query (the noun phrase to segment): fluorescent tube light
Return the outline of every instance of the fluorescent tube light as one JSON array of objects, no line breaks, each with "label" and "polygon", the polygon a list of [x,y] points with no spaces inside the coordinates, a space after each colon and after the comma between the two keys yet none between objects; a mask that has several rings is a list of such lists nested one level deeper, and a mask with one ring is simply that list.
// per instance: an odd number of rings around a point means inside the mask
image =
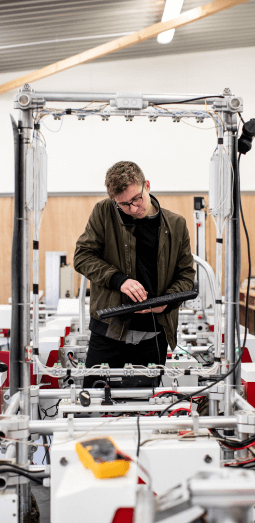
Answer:
[{"label": "fluorescent tube light", "polygon": [[[180,15],[184,0],[166,0],[165,6],[162,18],[162,20],[160,21],[164,22],[170,20],[179,16]],[[171,42],[174,36],[175,30],[176,29],[172,29],[161,33],[157,36],[157,42],[161,44],[166,44]]]}]

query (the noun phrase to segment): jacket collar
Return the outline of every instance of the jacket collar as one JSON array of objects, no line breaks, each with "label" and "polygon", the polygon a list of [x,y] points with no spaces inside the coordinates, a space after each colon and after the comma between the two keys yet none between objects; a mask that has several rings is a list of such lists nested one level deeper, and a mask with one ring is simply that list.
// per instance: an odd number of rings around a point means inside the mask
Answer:
[{"label": "jacket collar", "polygon": [[[125,226],[130,227],[135,225],[135,219],[129,215],[128,215],[122,211],[115,201],[112,200],[113,205],[116,212],[119,220],[121,224]],[[150,193],[150,197],[155,208],[159,211],[160,224],[161,226],[161,222],[162,218],[160,205],[156,197],[151,194]]]}]

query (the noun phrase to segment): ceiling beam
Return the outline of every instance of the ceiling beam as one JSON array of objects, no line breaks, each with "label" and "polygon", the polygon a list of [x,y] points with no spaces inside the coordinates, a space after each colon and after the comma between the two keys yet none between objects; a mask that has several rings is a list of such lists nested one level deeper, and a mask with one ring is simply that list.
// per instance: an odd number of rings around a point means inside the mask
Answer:
[{"label": "ceiling beam", "polygon": [[203,6],[186,11],[176,18],[166,22],[160,22],[129,35],[119,38],[68,58],[57,62],[38,70],[0,85],[0,94],[4,93],[22,86],[25,83],[30,83],[63,71],[75,66],[83,64],[104,56],[118,51],[157,36],[160,33],[171,29],[175,29],[199,20],[235,6],[245,3],[250,0],[215,0]]}]

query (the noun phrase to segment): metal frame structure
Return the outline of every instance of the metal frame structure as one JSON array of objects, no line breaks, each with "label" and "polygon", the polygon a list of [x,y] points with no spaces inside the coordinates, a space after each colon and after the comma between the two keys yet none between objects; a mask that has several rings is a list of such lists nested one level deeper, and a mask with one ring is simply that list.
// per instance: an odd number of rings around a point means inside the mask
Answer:
[{"label": "metal frame structure", "polygon": [[[15,108],[19,109],[18,125],[13,122],[15,140],[16,162],[15,191],[18,196],[17,208],[14,220],[14,240],[18,233],[20,240],[20,252],[14,249],[12,256],[12,276],[14,289],[12,309],[11,378],[11,395],[20,390],[20,414],[28,419],[30,411],[30,361],[26,349],[30,344],[29,311],[30,297],[30,212],[26,199],[26,156],[32,140],[32,131],[34,127],[33,112],[43,111],[47,102],[99,102],[104,104],[97,112],[105,121],[113,116],[124,116],[127,121],[137,116],[147,117],[151,121],[155,121],[160,116],[169,117],[178,122],[183,116],[195,118],[200,123],[206,118],[206,112],[202,113],[193,109],[184,111],[170,110],[161,112],[153,106],[160,104],[185,103],[189,105],[204,105],[205,100],[216,114],[218,123],[218,152],[221,159],[225,149],[230,159],[233,173],[237,166],[237,114],[243,111],[242,99],[233,95],[229,89],[224,89],[223,93],[215,96],[206,94],[192,95],[124,93],[71,93],[35,92],[26,83],[15,97]],[[225,295],[226,299],[225,356],[232,368],[235,361],[235,278],[234,272],[235,246],[235,231],[233,202],[224,196],[225,173],[220,159],[219,185],[219,198],[218,207],[215,215],[218,228],[216,254],[217,259],[216,280],[216,301],[215,305],[216,323],[215,345],[221,352],[222,286],[222,257],[225,257]],[[209,394],[210,402],[210,417],[206,419],[171,420],[141,420],[143,426],[160,429],[166,427],[213,427],[231,429],[236,428],[238,419],[233,415],[235,402],[238,407],[244,408],[244,402],[240,396],[233,399],[234,374],[227,377],[224,392],[225,418],[218,417],[215,407],[215,395]],[[79,420],[73,420],[71,429],[68,420],[42,421],[36,419],[27,423],[31,433],[50,434],[55,430],[83,430],[95,425],[94,421],[89,424]],[[25,522],[30,504],[30,493],[28,484],[20,485],[20,522]],[[28,446],[21,442],[18,446],[18,463],[26,467],[28,460]],[[47,397],[62,397],[63,391],[41,391],[32,398]],[[36,187],[34,200],[34,216],[38,214],[40,196]],[[37,284],[35,280],[34,291],[34,315],[38,315]],[[86,284],[84,280],[79,298],[84,302]],[[125,428],[134,428],[134,420],[125,420]],[[81,110],[75,110],[79,119],[84,119],[87,115]],[[80,332],[85,335],[84,316],[80,321]],[[21,256],[19,273],[14,274],[17,269],[17,256]],[[223,223],[225,227],[225,251],[223,251]],[[132,397],[139,395],[139,391],[132,390]],[[38,323],[34,322],[34,330],[38,329]],[[39,249],[35,240],[33,249]],[[64,390],[64,398],[70,391]],[[232,195],[232,186],[227,189]],[[34,331],[35,344],[38,338]],[[33,180],[36,186],[39,180]],[[116,431],[119,425],[116,421]],[[230,174],[229,180],[233,182]],[[35,132],[39,129],[36,125]],[[36,403],[37,399],[31,402]]]}]

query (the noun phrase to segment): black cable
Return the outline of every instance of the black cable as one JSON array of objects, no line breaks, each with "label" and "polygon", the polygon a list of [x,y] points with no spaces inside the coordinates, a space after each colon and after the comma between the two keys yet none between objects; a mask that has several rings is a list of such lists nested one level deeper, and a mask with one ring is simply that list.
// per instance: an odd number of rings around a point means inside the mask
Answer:
[{"label": "black cable", "polygon": [[[43,414],[44,414],[44,418],[42,419],[45,419],[47,417],[51,418],[56,416],[58,413],[58,406],[61,400],[60,398],[57,403],[51,406],[46,409],[45,409],[41,407],[40,408]],[[55,407],[56,407],[56,410],[54,414],[50,415],[47,414],[48,410],[50,410]]]},{"label": "black cable", "polygon": [[[47,445],[49,446],[45,449],[45,453],[42,461],[42,464],[44,464],[44,460],[46,459],[46,464],[47,462],[47,454],[49,458],[50,461],[50,448],[49,448],[51,444],[51,440],[49,435],[49,438],[50,444]],[[49,462],[48,464],[50,464]]]},{"label": "black cable", "polygon": [[0,473],[16,473],[29,479],[41,485],[43,484],[43,479],[38,477],[37,478],[34,471],[32,474],[30,470],[29,473],[26,469],[22,469],[18,467],[16,467],[12,465],[0,465]]},{"label": "black cable", "polygon": [[107,382],[103,380],[97,380],[93,383],[92,388],[95,388],[98,383],[104,383],[104,389],[107,385]]},{"label": "black cable", "polygon": [[[42,435],[43,443],[48,446],[48,448],[46,447],[45,453],[44,457],[42,461],[42,465],[44,463],[44,459],[46,458],[46,462],[49,466],[51,462],[50,458],[49,447],[48,440],[46,435]],[[38,416],[41,421],[42,419],[39,403],[38,405]],[[49,435],[50,444],[51,442],[50,436]]]},{"label": "black cable", "polygon": [[137,419],[137,429],[138,435],[137,450],[136,454],[137,458],[139,458],[140,446],[141,435],[140,430],[140,414],[138,414]]},{"label": "black cable", "polygon": [[[245,347],[246,340],[247,336],[248,325],[249,313],[249,292],[250,288],[251,272],[251,261],[250,244],[249,237],[247,229],[244,218],[241,199],[240,197],[240,209],[242,221],[246,237],[248,254],[248,278],[247,291],[246,300],[245,321],[245,334],[244,338],[243,347]],[[240,160],[241,156],[241,152],[238,158],[238,170],[239,168]]]},{"label": "black cable", "polygon": [[202,100],[206,100],[212,98],[224,98],[224,96],[222,95],[214,95],[216,96],[211,95],[211,96],[198,97],[186,100],[177,101],[169,102],[162,102],[159,104],[152,104],[155,105],[162,105],[167,104],[165,105],[178,104],[183,104],[194,101]]},{"label": "black cable", "polygon": [[220,433],[215,429],[210,429],[211,434],[212,433],[215,438],[219,439],[222,444],[233,449],[241,449],[253,443],[255,443],[255,436],[252,436],[240,442],[231,440],[220,435]]},{"label": "black cable", "polygon": [[200,363],[197,357],[186,350],[178,345],[177,346],[178,348],[182,350],[186,353],[190,355],[192,357],[198,361],[198,363]]},{"label": "black cable", "polygon": [[70,362],[73,367],[77,368],[77,364],[72,358],[70,353],[67,354],[67,355]]},{"label": "black cable", "polygon": [[245,123],[245,122],[240,112],[238,114],[243,124]]}]

